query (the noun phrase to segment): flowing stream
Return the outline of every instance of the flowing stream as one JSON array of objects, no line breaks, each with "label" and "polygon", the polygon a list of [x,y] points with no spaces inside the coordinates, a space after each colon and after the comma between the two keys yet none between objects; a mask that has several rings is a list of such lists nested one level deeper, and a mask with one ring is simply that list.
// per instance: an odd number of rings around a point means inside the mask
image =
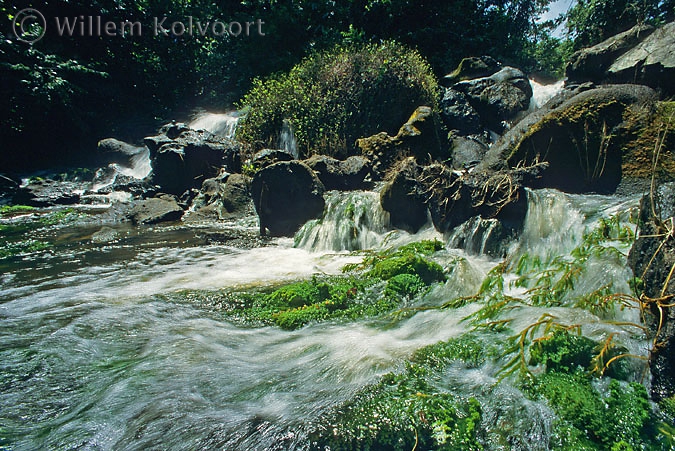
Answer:
[{"label": "flowing stream", "polygon": [[[326,218],[306,225],[294,239],[279,239],[262,248],[244,249],[203,241],[201,228],[158,226],[139,229],[110,225],[111,240],[93,240],[102,225],[78,224],[50,226],[39,232],[55,241],[54,249],[0,262],[0,448],[15,450],[82,450],[305,449],[312,423],[385,373],[398,370],[415,349],[460,335],[470,326],[460,320],[478,308],[474,304],[457,309],[431,309],[400,319],[388,317],[347,322],[313,323],[293,332],[273,327],[253,327],[229,320],[217,306],[195,300],[191,293],[262,287],[321,274],[339,274],[343,265],[360,261],[362,256],[349,251],[393,246],[435,237],[448,245],[432,257],[446,269],[459,259],[447,282],[436,286],[412,305],[439,305],[455,297],[475,294],[487,272],[502,260],[483,254],[478,244],[469,252],[455,248],[453,236],[442,236],[428,226],[415,235],[389,230],[376,193],[330,193]],[[637,205],[637,198],[567,195],[549,190],[530,192],[530,209],[520,239],[505,244],[512,256],[566,254],[579,243],[583,232],[600,219]],[[484,406],[485,429],[497,429],[507,417],[514,437],[513,449],[545,449],[554,415],[544,404],[530,401],[506,382],[495,386],[494,368],[459,369],[443,382],[453,390],[478,398]],[[587,335],[602,337],[614,332],[633,353],[645,355],[646,344],[620,328],[584,311],[559,308],[549,310],[582,325]],[[623,264],[600,262],[580,281],[578,289],[590,289],[612,280],[625,291],[630,273]],[[519,309],[515,329],[536,320],[543,313],[541,308]],[[255,231],[251,223],[218,225]],[[627,311],[622,320],[636,320]]]}]

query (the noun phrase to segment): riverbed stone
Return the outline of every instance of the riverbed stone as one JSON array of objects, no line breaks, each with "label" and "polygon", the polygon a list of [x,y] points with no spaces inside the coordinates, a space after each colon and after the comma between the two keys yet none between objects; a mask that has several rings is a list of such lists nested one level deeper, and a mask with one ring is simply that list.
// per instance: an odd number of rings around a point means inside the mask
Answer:
[{"label": "riverbed stone", "polygon": [[156,197],[142,200],[136,202],[129,212],[127,218],[136,225],[142,224],[147,225],[156,224],[166,222],[178,221],[183,215],[184,211],[180,206],[174,196],[165,194],[161,194]]}]

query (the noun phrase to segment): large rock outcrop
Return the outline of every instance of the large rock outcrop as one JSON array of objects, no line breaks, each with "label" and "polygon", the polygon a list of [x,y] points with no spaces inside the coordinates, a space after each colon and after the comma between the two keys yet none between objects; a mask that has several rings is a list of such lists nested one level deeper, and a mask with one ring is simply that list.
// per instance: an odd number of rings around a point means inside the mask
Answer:
[{"label": "large rock outcrop", "polygon": [[634,131],[629,129],[625,119],[643,108],[652,108],[656,103],[657,95],[650,87],[635,85],[612,85],[563,94],[538,114],[532,114],[512,129],[497,143],[491,148],[481,166],[485,169],[499,169],[533,164],[542,161],[548,162],[550,168],[531,186],[556,188],[568,192],[588,192],[611,193],[617,188],[622,176],[622,151],[635,136]]},{"label": "large rock outcrop", "polygon": [[204,180],[215,177],[223,170],[230,173],[241,172],[240,145],[229,139],[213,135],[205,131],[195,131],[182,124],[168,124],[160,129],[160,135],[145,138],[144,142],[150,151],[152,163],[152,181],[161,187],[162,191],[172,194],[179,195],[193,188],[199,188]]},{"label": "large rock outcrop", "polygon": [[596,83],[632,83],[646,85],[659,90],[666,96],[675,95],[675,30],[675,21],[656,29],[646,25],[638,25],[627,31],[614,36],[592,47],[580,50],[572,56],[566,70],[566,75],[569,83],[592,81]]},{"label": "large rock outcrop", "polygon": [[267,230],[273,236],[291,236],[308,220],[321,217],[325,204],[323,197],[325,188],[317,176],[306,164],[296,161],[287,161],[273,164],[257,172],[253,178],[251,186],[251,193],[256,211],[259,217],[261,235],[265,235]]}]

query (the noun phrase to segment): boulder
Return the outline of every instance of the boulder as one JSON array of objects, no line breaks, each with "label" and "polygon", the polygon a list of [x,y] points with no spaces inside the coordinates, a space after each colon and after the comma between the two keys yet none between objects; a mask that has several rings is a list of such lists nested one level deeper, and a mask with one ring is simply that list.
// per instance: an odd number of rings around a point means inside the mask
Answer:
[{"label": "boulder", "polygon": [[424,195],[424,188],[420,180],[422,169],[416,162],[414,158],[410,157],[402,161],[397,167],[393,179],[384,186],[380,194],[381,207],[390,214],[390,224],[394,227],[415,233],[427,222],[428,216]]},{"label": "boulder", "polygon": [[622,150],[633,137],[633,133],[626,133],[625,119],[630,113],[632,108],[641,108],[649,104],[654,105],[657,98],[656,93],[648,87],[633,85],[610,85],[578,93],[563,101],[558,100],[551,102],[540,112],[531,115],[511,130],[491,148],[480,168],[496,169],[505,167],[528,166],[544,160],[549,163],[549,168],[532,186],[536,188],[545,187],[555,188],[568,192],[586,192],[613,193],[622,178]]},{"label": "boulder", "polygon": [[308,220],[318,218],[322,216],[325,203],[323,197],[325,188],[315,173],[306,164],[296,161],[275,163],[257,172],[253,178],[251,186],[251,193],[256,211],[259,217],[261,235],[265,235],[267,229],[272,236],[291,236]]},{"label": "boulder", "polygon": [[285,150],[277,149],[262,149],[254,155],[251,160],[251,164],[257,169],[261,169],[266,167],[272,164],[283,161],[290,161],[294,160],[294,156],[289,152]]},{"label": "boulder", "polygon": [[624,32],[611,37],[604,41],[591,47],[579,50],[571,56],[565,70],[565,75],[568,83],[591,81],[598,83],[604,82],[607,77],[607,70],[613,63],[615,59],[639,43],[653,32],[653,27],[646,25],[636,25],[636,26]]},{"label": "boulder", "polygon": [[455,70],[441,79],[441,85],[448,87],[458,82],[465,80],[483,77],[487,77],[495,73],[500,70],[501,64],[493,58],[489,56],[483,56],[479,57],[471,57],[463,59]]},{"label": "boulder", "polygon": [[50,179],[38,179],[31,180],[26,186],[23,186],[16,190],[13,197],[13,203],[38,207],[43,207],[59,205],[70,205],[78,203],[80,200],[79,192],[83,191],[84,183],[55,181]]},{"label": "boulder", "polygon": [[455,131],[458,135],[463,136],[480,133],[482,130],[480,117],[478,113],[469,102],[466,96],[461,92],[451,88],[447,88],[440,103],[441,117],[444,124],[449,130]]},{"label": "boulder", "polygon": [[483,135],[455,136],[451,134],[449,137],[451,144],[452,168],[460,170],[467,170],[477,165],[483,159],[489,148],[489,142]]},{"label": "boulder", "polygon": [[208,219],[217,220],[227,220],[245,217],[253,213],[252,203],[250,193],[250,178],[241,174],[227,174],[223,176],[205,180],[199,192],[192,201],[189,214],[183,219],[192,222]]},{"label": "boulder", "polygon": [[152,161],[152,181],[161,187],[163,191],[172,194],[179,195],[187,190],[200,187],[204,180],[215,177],[223,170],[230,172],[241,172],[240,145],[234,141],[226,138],[213,135],[205,131],[195,131],[182,124],[170,124],[160,129],[160,135],[147,138],[143,141],[150,150]]},{"label": "boulder", "polygon": [[353,156],[342,161],[323,155],[315,155],[304,161],[317,175],[327,190],[354,190],[364,188],[364,180],[370,171],[369,162],[366,158],[359,156]]},{"label": "boulder", "polygon": [[127,167],[132,167],[135,162],[135,157],[148,151],[144,146],[141,147],[132,145],[114,138],[107,138],[98,142],[98,150],[107,164],[114,163]]},{"label": "boulder", "polygon": [[478,113],[483,124],[490,129],[501,133],[506,128],[505,124],[514,121],[520,113],[526,111],[529,107],[532,91],[529,81],[524,73],[518,69],[508,66],[487,77],[473,79],[456,83],[452,88],[464,94],[472,106]]},{"label": "boulder", "polygon": [[142,200],[137,202],[131,209],[127,217],[136,225],[143,224],[147,225],[180,220],[184,212],[178,203],[175,197],[170,195],[163,194],[156,197]]},{"label": "boulder", "polygon": [[671,22],[656,30],[632,48],[617,58],[607,70],[607,78],[610,82],[637,83],[646,85],[659,90],[666,96],[675,96],[675,22]]},{"label": "boulder", "polygon": [[[628,261],[636,277],[642,279],[646,305],[643,310],[646,323],[658,345],[652,351],[649,362],[651,373],[651,396],[655,402],[675,395],[675,309],[658,305],[673,304],[671,296],[675,295],[675,278],[670,277],[670,273],[675,264],[675,244],[669,235],[672,222],[668,225],[668,220],[675,216],[675,183],[660,185],[654,192],[653,202],[649,195],[644,196],[640,203],[639,234],[630,251]],[[652,211],[652,202],[656,208]]]}]

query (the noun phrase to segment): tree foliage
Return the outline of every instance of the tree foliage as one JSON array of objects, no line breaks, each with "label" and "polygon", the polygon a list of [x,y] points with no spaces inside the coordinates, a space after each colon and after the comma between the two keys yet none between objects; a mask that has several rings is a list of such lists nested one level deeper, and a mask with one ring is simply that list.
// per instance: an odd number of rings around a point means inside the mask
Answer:
[{"label": "tree foliage", "polygon": [[568,34],[573,40],[576,49],[596,44],[616,34],[642,23],[658,24],[675,19],[675,0],[578,0],[566,15],[566,23]]}]

